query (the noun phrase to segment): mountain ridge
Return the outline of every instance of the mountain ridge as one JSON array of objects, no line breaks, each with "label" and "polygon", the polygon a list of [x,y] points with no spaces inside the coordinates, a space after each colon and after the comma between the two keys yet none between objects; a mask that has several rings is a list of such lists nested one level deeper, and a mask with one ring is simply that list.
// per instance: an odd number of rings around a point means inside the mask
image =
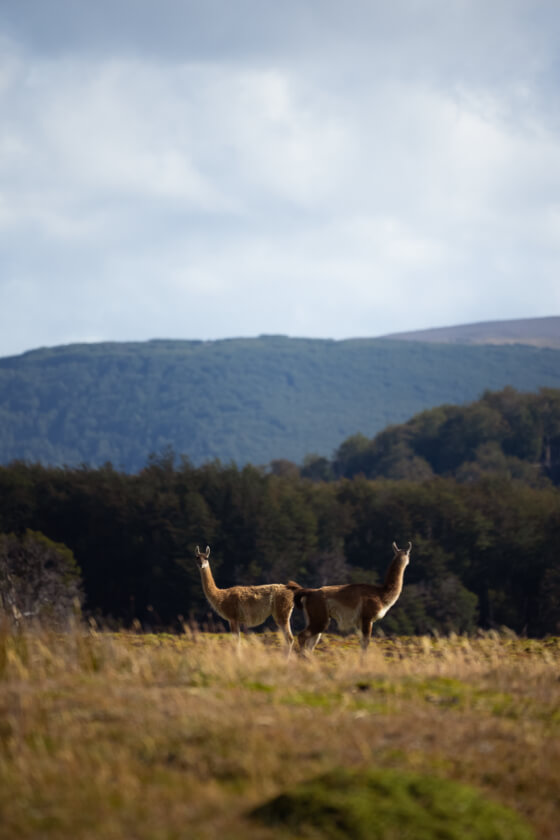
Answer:
[{"label": "mountain ridge", "polygon": [[379,337],[385,339],[440,343],[475,344],[521,344],[539,347],[560,348],[560,316],[544,316],[546,317],[506,320],[487,321],[387,334]]},{"label": "mountain ridge", "polygon": [[48,351],[62,351],[71,348],[95,347],[100,348],[112,348],[120,346],[138,347],[148,345],[186,343],[194,346],[215,343],[253,341],[263,339],[289,339],[295,341],[311,341],[337,343],[382,340],[427,342],[425,343],[486,344],[498,345],[505,344],[519,344],[538,347],[560,348],[560,316],[543,316],[533,318],[492,320],[398,332],[369,337],[361,336],[341,339],[327,338],[310,338],[303,336],[290,336],[280,333],[264,333],[257,336],[235,336],[213,339],[153,338],[145,340],[131,341],[108,340],[96,342],[73,342],[57,345],[45,345],[29,349],[20,353],[0,357],[0,366],[3,361],[16,359]]}]

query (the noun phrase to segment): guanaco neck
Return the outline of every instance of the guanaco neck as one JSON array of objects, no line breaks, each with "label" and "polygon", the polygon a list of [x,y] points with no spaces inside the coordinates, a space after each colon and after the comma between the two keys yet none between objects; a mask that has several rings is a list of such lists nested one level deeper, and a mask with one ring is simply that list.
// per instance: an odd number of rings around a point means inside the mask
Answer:
[{"label": "guanaco neck", "polygon": [[208,560],[206,559],[200,567],[201,579],[204,593],[210,603],[217,603],[220,599],[221,591],[215,583]]},{"label": "guanaco neck", "polygon": [[387,571],[384,582],[382,600],[385,602],[393,603],[396,598],[398,598],[402,590],[405,569],[408,562],[408,556],[398,554],[392,560]]}]

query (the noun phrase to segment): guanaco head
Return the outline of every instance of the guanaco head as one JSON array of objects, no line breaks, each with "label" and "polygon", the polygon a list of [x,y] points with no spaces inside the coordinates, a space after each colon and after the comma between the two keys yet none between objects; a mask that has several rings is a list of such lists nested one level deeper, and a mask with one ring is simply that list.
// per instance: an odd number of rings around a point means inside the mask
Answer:
[{"label": "guanaco head", "polygon": [[199,569],[206,568],[209,564],[208,560],[210,553],[210,548],[211,547],[207,546],[205,552],[200,552],[199,546],[196,546],[195,553],[196,558]]},{"label": "guanaco head", "polygon": [[400,557],[404,568],[408,564],[410,557],[410,553],[412,546],[411,542],[408,543],[408,547],[405,549],[399,549],[395,541],[392,545],[395,558]]}]

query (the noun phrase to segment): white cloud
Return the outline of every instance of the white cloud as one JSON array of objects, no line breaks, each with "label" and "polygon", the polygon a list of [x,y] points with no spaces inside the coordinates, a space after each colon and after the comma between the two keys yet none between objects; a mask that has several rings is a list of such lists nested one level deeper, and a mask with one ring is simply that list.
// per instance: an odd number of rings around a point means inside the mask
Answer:
[{"label": "white cloud", "polygon": [[[83,335],[119,339],[159,336],[210,337],[271,332],[317,336],[371,335],[440,324],[558,312],[560,148],[553,28],[560,16],[549,3],[539,4],[541,20],[525,0],[482,7],[475,3],[442,4],[432,0],[380,9],[353,0],[348,7],[326,1],[319,16],[312,4],[275,7],[276,31],[249,0],[242,7],[253,12],[250,31],[225,15],[220,45],[209,15],[191,4],[163,3],[163,21],[148,33],[148,4],[140,4],[130,32],[104,28],[102,15],[89,9],[90,47],[83,45],[79,21],[62,0],[54,9],[65,10],[66,31],[33,29],[8,1],[12,39],[3,39],[0,63],[0,256],[5,267],[0,279],[0,353],[17,352],[40,343],[62,343]],[[173,12],[178,30],[186,8],[200,35],[196,43],[191,28],[183,46],[172,34],[164,15]]]}]

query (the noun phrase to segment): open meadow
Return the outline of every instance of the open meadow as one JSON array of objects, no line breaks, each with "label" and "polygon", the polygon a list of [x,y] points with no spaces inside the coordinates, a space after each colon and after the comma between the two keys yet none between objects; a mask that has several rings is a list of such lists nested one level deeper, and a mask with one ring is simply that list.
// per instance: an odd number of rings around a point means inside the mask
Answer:
[{"label": "open meadow", "polygon": [[239,654],[232,636],[188,631],[181,636],[99,632],[95,627],[77,627],[66,633],[3,630],[0,636],[0,835],[4,840],[38,838],[172,840],[315,838],[493,838],[558,840],[560,830],[560,638],[537,640],[493,633],[476,636],[375,638],[362,662],[356,637],[324,636],[311,658],[286,657],[276,633],[245,635]]}]

